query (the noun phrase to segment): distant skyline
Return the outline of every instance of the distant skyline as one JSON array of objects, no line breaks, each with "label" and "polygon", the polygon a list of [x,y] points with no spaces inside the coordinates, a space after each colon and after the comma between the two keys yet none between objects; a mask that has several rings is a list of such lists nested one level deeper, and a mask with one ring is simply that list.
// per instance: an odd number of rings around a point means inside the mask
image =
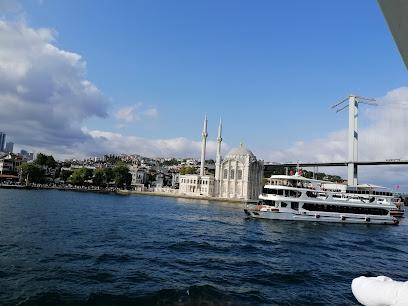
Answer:
[{"label": "distant skyline", "polygon": [[[202,2],[186,1],[98,1],[0,0],[0,128],[14,144],[15,152],[22,149],[54,155],[57,159],[100,156],[109,153],[139,154],[152,157],[200,157],[202,125],[205,113],[208,113],[207,158],[215,158],[218,121],[223,120],[223,155],[241,142],[262,160],[281,162],[288,160],[317,161],[347,160],[347,110],[337,113],[329,107],[352,94],[377,98],[380,107],[362,105],[359,110],[360,160],[408,159],[408,140],[405,132],[408,126],[408,99],[407,72],[376,1],[240,1],[213,0]],[[408,188],[408,168],[378,168],[360,170],[360,181]],[[345,176],[346,170],[321,170]]]}]

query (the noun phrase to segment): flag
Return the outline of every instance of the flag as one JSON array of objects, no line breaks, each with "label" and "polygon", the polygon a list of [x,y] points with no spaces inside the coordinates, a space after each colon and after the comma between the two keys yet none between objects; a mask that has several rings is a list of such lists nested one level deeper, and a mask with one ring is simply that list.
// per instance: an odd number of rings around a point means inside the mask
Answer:
[{"label": "flag", "polygon": [[396,188],[397,190],[399,187],[399,185],[397,185]]}]

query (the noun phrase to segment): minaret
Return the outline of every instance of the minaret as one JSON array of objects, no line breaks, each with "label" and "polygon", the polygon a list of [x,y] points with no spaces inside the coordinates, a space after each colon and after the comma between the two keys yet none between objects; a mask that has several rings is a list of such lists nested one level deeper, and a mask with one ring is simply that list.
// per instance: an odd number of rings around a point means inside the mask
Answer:
[{"label": "minaret", "polygon": [[221,161],[221,145],[222,139],[221,135],[222,129],[222,122],[220,117],[219,129],[218,130],[217,145],[217,149],[216,164],[220,163]]},{"label": "minaret", "polygon": [[202,135],[203,139],[202,146],[201,159],[200,176],[204,176],[204,167],[205,161],[206,143],[206,139],[208,135],[207,130],[207,112],[205,115],[204,126]]},{"label": "minaret", "polygon": [[221,192],[221,181],[220,183],[221,177],[221,161],[222,163],[221,154],[221,147],[222,139],[221,134],[222,130],[222,126],[221,117],[220,120],[217,141],[217,148],[216,163],[215,178],[214,195],[216,196],[220,196]]}]

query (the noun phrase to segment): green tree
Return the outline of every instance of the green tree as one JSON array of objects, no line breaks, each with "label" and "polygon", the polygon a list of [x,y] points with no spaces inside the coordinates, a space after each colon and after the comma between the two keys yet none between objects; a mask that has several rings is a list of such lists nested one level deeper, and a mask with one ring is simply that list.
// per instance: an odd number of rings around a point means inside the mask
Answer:
[{"label": "green tree", "polygon": [[132,176],[129,172],[129,171],[128,167],[124,164],[119,162],[117,166],[113,168],[113,172],[115,177],[115,186],[120,187],[128,186],[130,185],[132,180]]},{"label": "green tree", "polygon": [[104,182],[107,184],[113,181],[115,176],[113,172],[113,169],[111,168],[103,168],[104,178]]},{"label": "green tree", "polygon": [[172,159],[164,161],[165,162],[159,164],[162,166],[169,166],[178,165],[178,161],[174,158],[172,158]]},{"label": "green tree", "polygon": [[93,170],[85,167],[81,167],[83,168],[76,169],[73,173],[70,178],[70,181],[75,185],[83,185],[85,181],[91,179],[93,174]]},{"label": "green tree", "polygon": [[45,170],[40,167],[32,163],[26,163],[21,165],[17,168],[22,177],[24,183],[26,179],[28,183],[32,182],[35,183],[40,183],[43,179],[44,171]]},{"label": "green tree", "polygon": [[179,169],[179,171],[180,175],[191,174],[195,174],[196,172],[196,171],[195,167],[191,166],[192,167],[184,167],[184,166]]},{"label": "green tree", "polygon": [[109,184],[114,178],[114,174],[112,170],[112,168],[99,168],[101,169],[96,169],[93,173],[93,184],[99,186],[105,186]]},{"label": "green tree", "polygon": [[102,168],[100,169],[96,169],[93,174],[93,184],[99,186],[104,185],[105,181],[105,175],[103,170]]},{"label": "green tree", "polygon": [[56,164],[54,157],[50,155],[49,157],[48,155],[45,163],[45,165],[50,168],[55,168],[55,164]]},{"label": "green tree", "polygon": [[65,182],[67,182],[68,178],[73,174],[73,171],[66,170],[62,170],[59,177],[61,177],[59,178]]},{"label": "green tree", "polygon": [[38,153],[35,160],[34,161],[35,164],[40,165],[45,165],[47,159],[47,155],[46,155],[42,153]]},{"label": "green tree", "polygon": [[50,168],[55,168],[55,160],[52,155],[49,155],[49,156],[42,153],[39,153],[34,161],[35,164],[49,167]]}]

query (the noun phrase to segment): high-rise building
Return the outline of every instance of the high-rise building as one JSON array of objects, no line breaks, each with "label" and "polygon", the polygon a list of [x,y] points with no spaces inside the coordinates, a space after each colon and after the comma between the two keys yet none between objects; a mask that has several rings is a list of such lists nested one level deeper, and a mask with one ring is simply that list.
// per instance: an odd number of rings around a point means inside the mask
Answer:
[{"label": "high-rise building", "polygon": [[6,134],[2,132],[0,132],[0,151],[3,151],[4,149],[5,142],[6,136]]},{"label": "high-rise building", "polygon": [[6,142],[6,144],[4,150],[4,151],[9,153],[13,153],[14,143],[12,142]]}]

